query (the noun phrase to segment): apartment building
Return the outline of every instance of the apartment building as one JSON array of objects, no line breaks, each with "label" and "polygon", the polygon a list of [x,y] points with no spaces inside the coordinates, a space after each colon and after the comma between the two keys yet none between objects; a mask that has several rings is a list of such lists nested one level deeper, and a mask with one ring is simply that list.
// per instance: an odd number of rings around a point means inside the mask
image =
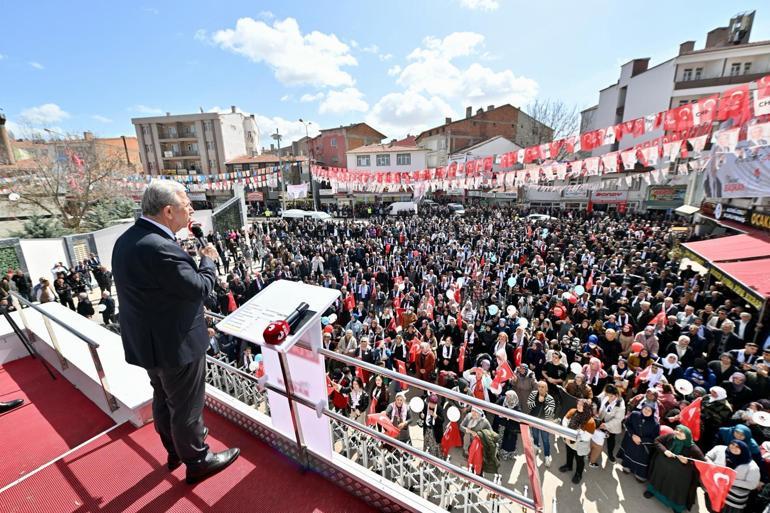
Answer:
[{"label": "apartment building", "polygon": [[306,145],[309,149],[311,159],[322,165],[336,167],[347,167],[346,152],[362,146],[380,143],[386,136],[364,122],[327,129],[321,129],[319,135],[315,137]]},{"label": "apartment building", "polygon": [[247,155],[256,155],[258,147],[258,129],[253,115],[249,116],[237,111],[233,105],[229,113],[203,113],[161,116],[137,118],[132,119],[137,136],[141,161],[145,173],[152,175],[165,174],[213,174],[225,172],[227,161],[238,156]]},{"label": "apartment building", "polygon": [[393,140],[389,143],[383,144],[373,144],[359,147],[347,152],[347,168],[359,171],[386,172],[409,172],[426,168],[426,149],[420,147],[416,144],[414,136],[408,136],[404,139],[399,141]]},{"label": "apartment building", "polygon": [[474,115],[471,106],[467,107],[465,118],[457,120],[447,117],[444,124],[424,131],[416,137],[417,144],[428,149],[427,162],[428,167],[433,168],[447,165],[449,156],[461,150],[497,136],[502,137],[522,148],[552,140],[553,130],[512,105],[507,104],[499,107],[489,105],[486,110],[478,109]]}]

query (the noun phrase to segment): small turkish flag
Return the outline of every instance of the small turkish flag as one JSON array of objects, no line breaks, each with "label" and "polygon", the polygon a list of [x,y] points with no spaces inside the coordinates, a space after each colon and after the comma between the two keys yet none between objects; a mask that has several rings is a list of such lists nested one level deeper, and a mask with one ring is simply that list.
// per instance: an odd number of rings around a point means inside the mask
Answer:
[{"label": "small turkish flag", "polygon": [[478,435],[475,435],[470,445],[468,453],[468,463],[476,474],[481,475],[483,462],[483,446]]},{"label": "small turkish flag", "polygon": [[693,440],[698,441],[700,437],[701,415],[701,409],[702,397],[699,397],[687,406],[683,408],[680,413],[680,423],[689,428],[692,434]]},{"label": "small turkish flag", "polygon": [[[406,363],[401,360],[396,359],[395,361],[397,365],[397,369],[399,373],[407,375],[406,367]],[[402,390],[405,390],[408,386],[408,384],[404,382],[399,381]]]},{"label": "small turkish flag", "polygon": [[519,367],[521,364],[523,349],[522,347],[517,347],[514,352],[514,363],[516,367]]},{"label": "small turkish flag", "polygon": [[468,341],[464,342],[460,349],[458,359],[458,369],[460,373],[462,373],[464,369],[465,359],[465,355],[467,348],[467,342]]},{"label": "small turkish flag", "polygon": [[454,447],[462,447],[462,437],[457,422],[450,422],[443,435],[440,443],[443,455],[446,457],[451,449]]},{"label": "small turkish flag", "polygon": [[394,425],[384,412],[380,413],[367,415],[367,425],[380,425],[384,429],[386,434],[394,438],[397,437],[400,432],[400,429]]},{"label": "small turkish flag", "polygon": [[665,310],[661,307],[661,311],[654,317],[649,321],[648,325],[655,325],[659,323],[659,322],[663,322],[664,325],[667,324],[667,318]]},{"label": "small turkish flag", "polygon": [[513,376],[513,372],[509,365],[507,361],[505,361],[497,368],[493,382],[493,388],[497,388],[503,383],[508,380]]},{"label": "small turkish flag", "polygon": [[696,467],[699,470],[702,484],[708,495],[710,500],[712,510],[718,512],[722,510],[724,506],[725,500],[735,480],[736,476],[735,470],[729,468],[698,460],[693,460]]}]

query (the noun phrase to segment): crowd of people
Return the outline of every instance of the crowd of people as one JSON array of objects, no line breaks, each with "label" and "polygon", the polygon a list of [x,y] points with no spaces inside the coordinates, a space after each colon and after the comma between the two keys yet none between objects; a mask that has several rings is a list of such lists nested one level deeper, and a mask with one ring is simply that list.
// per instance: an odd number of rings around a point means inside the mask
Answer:
[{"label": "crowd of people", "polygon": [[[413,217],[374,217],[361,221],[327,221],[271,219],[253,225],[248,236],[237,232],[207,235],[221,253],[225,275],[206,304],[210,310],[227,314],[277,279],[290,279],[340,290],[340,300],[324,315],[324,345],[329,349],[457,391],[578,430],[578,440],[566,443],[566,459],[557,468],[579,484],[587,472],[603,472],[614,464],[646,486],[643,494],[679,512],[691,508],[699,481],[692,459],[706,460],[735,469],[738,476],[730,491],[725,511],[761,511],[769,502],[770,429],[753,421],[757,412],[770,411],[770,344],[765,327],[757,322],[758,314],[730,291],[680,262],[670,219],[654,214],[621,216],[575,213],[544,221],[531,221],[510,208],[469,208],[464,216],[452,217],[448,211]],[[423,426],[425,450],[438,455],[449,424],[446,411],[453,405],[461,411],[462,450],[466,456],[477,438],[483,447],[485,473],[517,454],[519,423],[417,389],[402,391],[399,382],[331,360],[327,362],[331,406],[362,422],[383,411],[399,440],[410,441],[409,426]],[[245,367],[259,357],[257,349],[223,335],[212,335],[212,352],[222,352]],[[702,405],[698,437],[681,421],[681,411],[699,397]],[[545,466],[551,466],[553,435],[534,428],[534,442]],[[422,396],[426,408],[418,414],[408,409],[408,397]],[[689,389],[674,388],[678,380],[689,382]]]},{"label": "crowd of people", "polygon": [[[621,216],[572,212],[546,220],[532,220],[512,208],[480,206],[456,216],[438,206],[429,215],[331,221],[271,218],[254,223],[248,230],[205,234],[195,227],[186,245],[189,251],[213,242],[219,254],[218,271],[220,278],[204,306],[214,313],[229,314],[275,280],[288,279],[340,290],[339,300],[323,315],[325,347],[336,352],[575,429],[579,439],[564,442],[563,460],[552,466],[554,436],[543,429],[531,431],[542,464],[580,484],[587,472],[608,472],[613,465],[644,485],[638,492],[678,512],[693,506],[700,479],[692,460],[704,460],[735,469],[737,476],[728,496],[725,512],[762,511],[770,505],[770,428],[754,421],[770,409],[770,338],[756,311],[726,288],[680,262],[671,218],[655,214]],[[431,394],[363,369],[327,359],[330,406],[363,423],[383,417],[397,439],[410,443],[414,425],[423,429],[423,449],[438,456],[447,454],[442,444],[453,422],[448,416],[450,408],[460,410],[458,445],[469,460],[477,446],[482,448],[483,471],[495,473],[501,462],[520,455],[520,426],[516,421]],[[98,262],[85,261],[86,269],[53,268],[53,282],[12,286],[31,299],[56,300],[73,309],[72,299],[97,283],[109,297],[109,272]],[[252,369],[261,359],[258,347],[210,329],[210,354],[222,354],[241,367]],[[696,430],[682,418],[683,409],[699,399],[702,413]],[[418,414],[409,408],[409,398],[422,397],[425,407]],[[1,291],[18,276],[4,277]]]}]

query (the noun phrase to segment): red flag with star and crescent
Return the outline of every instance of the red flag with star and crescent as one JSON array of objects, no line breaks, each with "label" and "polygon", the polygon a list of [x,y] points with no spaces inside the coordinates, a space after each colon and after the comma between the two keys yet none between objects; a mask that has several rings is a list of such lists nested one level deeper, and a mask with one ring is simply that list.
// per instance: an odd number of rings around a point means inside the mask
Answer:
[{"label": "red flag with star and crescent", "polygon": [[680,423],[689,428],[692,434],[693,440],[697,441],[700,439],[701,413],[701,409],[702,397],[699,397],[687,406],[683,408],[680,413]]},{"label": "red flag with star and crescent", "polygon": [[701,482],[705,490],[709,497],[712,511],[718,512],[722,510],[724,506],[726,498],[736,478],[736,473],[733,469],[715,464],[697,460],[692,460],[700,474]]},{"label": "red flag with star and crescent", "polygon": [[462,447],[462,438],[459,427],[457,422],[450,422],[443,435],[440,443],[443,455],[446,457],[453,446],[454,447]]}]

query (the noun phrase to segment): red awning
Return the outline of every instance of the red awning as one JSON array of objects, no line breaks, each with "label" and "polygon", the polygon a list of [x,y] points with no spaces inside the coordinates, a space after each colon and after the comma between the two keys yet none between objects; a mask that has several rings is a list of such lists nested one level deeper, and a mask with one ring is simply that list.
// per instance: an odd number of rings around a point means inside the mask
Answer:
[{"label": "red awning", "polygon": [[735,282],[729,287],[758,310],[762,308],[762,304],[770,295],[770,274],[768,270],[770,266],[770,258],[728,263],[723,262],[713,263],[709,272],[719,280],[725,282],[725,275]]},{"label": "red awning", "polygon": [[770,242],[766,241],[765,239],[746,234],[737,235],[683,244],[686,248],[700,256],[705,260],[709,262],[721,262],[752,259],[753,258],[770,257]]}]

